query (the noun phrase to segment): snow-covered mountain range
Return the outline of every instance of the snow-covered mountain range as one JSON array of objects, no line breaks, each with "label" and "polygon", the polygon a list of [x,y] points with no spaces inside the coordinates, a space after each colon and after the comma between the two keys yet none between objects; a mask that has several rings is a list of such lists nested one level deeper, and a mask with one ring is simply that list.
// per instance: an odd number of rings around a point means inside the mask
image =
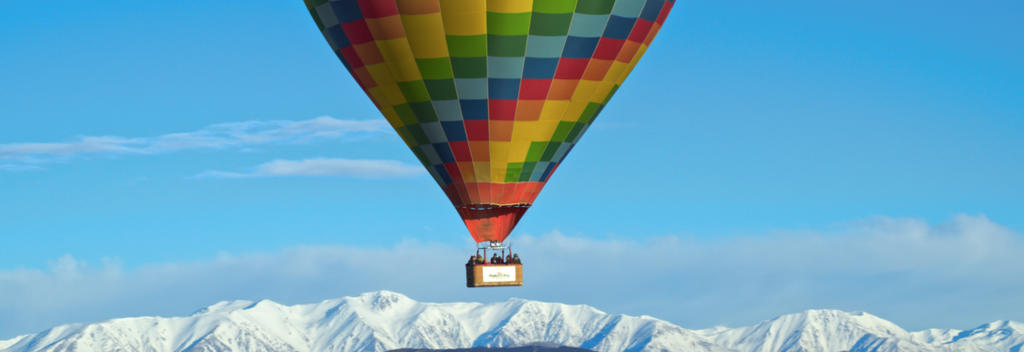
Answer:
[{"label": "snow-covered mountain range", "polygon": [[79,351],[382,351],[404,348],[429,349],[449,349],[475,346],[502,347],[544,342],[599,351],[795,352],[922,352],[939,351],[992,352],[997,351],[1024,352],[1024,323],[999,320],[970,330],[931,330],[908,332],[893,323],[869,314],[827,310],[813,310],[781,316],[749,327],[690,330],[653,317],[608,314],[591,307],[515,299],[497,303],[423,303],[394,292],[380,291],[313,304],[286,306],[270,301],[238,301],[217,303],[186,317],[146,317],[115,319],[100,323],[63,325],[35,334],[0,341],[0,352]]}]

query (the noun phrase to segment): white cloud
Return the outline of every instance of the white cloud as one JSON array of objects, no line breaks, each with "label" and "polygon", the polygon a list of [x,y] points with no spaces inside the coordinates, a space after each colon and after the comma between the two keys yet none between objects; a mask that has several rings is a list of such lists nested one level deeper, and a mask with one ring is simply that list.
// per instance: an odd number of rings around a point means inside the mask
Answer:
[{"label": "white cloud", "polygon": [[165,134],[153,137],[83,136],[71,141],[61,142],[39,142],[0,144],[0,161],[6,160],[4,170],[28,167],[37,164],[76,157],[94,155],[155,154],[198,149],[244,148],[258,145],[300,143],[311,141],[316,139],[335,138],[388,131],[389,127],[384,120],[341,120],[328,117],[320,117],[312,119],[299,121],[284,120],[270,121],[250,121],[216,124],[195,131]]},{"label": "white cloud", "polygon": [[92,266],[67,256],[52,262],[50,270],[24,269],[0,271],[0,338],[41,330],[54,324],[135,315],[181,315],[220,300],[269,298],[284,303],[301,303],[383,289],[398,291],[424,301],[497,301],[511,296],[570,303],[591,304],[609,312],[653,315],[691,328],[747,324],[779,314],[817,307],[869,311],[912,329],[929,327],[966,328],[997,319],[1024,320],[1024,264],[1024,237],[981,216],[958,216],[944,224],[932,225],[920,220],[881,218],[845,225],[839,230],[827,232],[782,232],[723,238],[671,236],[641,240],[580,238],[554,232],[543,236],[516,236],[514,245],[525,261],[525,287],[510,289],[465,289],[462,265],[473,245],[457,246],[409,241],[390,248],[361,248],[342,246],[296,247],[272,253],[227,254],[205,261],[156,264],[127,269],[112,259]]},{"label": "white cloud", "polygon": [[0,171],[26,171],[39,170],[42,168],[38,166],[30,164],[0,164]]},{"label": "white cloud", "polygon": [[303,160],[276,160],[259,165],[253,172],[244,173],[217,171],[207,171],[195,176],[199,178],[242,178],[265,177],[301,176],[322,176],[368,178],[389,178],[412,177],[426,174],[422,166],[406,164],[398,161],[390,160],[365,160],[316,158]]}]

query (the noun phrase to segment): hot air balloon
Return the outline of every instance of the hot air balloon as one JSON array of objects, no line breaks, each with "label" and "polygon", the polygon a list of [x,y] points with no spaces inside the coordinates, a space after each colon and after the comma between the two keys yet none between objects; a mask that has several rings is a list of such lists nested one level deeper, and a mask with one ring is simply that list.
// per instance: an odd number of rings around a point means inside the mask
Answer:
[{"label": "hot air balloon", "polygon": [[[309,11],[338,58],[447,195],[480,248],[503,249],[501,245],[537,197],[539,192],[643,55],[671,9],[675,0],[304,0]],[[496,281],[477,280],[467,271],[468,286],[522,284],[521,266]]]}]

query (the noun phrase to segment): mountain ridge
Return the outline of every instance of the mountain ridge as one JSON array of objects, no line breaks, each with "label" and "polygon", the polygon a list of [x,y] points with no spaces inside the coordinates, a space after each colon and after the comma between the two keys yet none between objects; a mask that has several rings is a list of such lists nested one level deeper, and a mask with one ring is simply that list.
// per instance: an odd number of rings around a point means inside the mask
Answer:
[{"label": "mountain ridge", "polygon": [[61,325],[37,333],[0,341],[0,352],[149,351],[339,351],[384,351],[404,349],[421,350],[525,346],[539,342],[596,351],[799,352],[892,352],[997,351],[1020,352],[1024,343],[1024,324],[1006,320],[990,322],[969,330],[935,329],[909,332],[891,322],[868,313],[818,309],[783,315],[745,327],[691,330],[654,317],[610,314],[590,306],[543,302],[515,298],[487,304],[471,302],[437,303],[419,302],[399,293],[388,291],[375,291],[356,296],[330,299],[315,303],[287,306],[268,300],[218,302],[181,317],[138,317],[113,319],[98,323]]}]

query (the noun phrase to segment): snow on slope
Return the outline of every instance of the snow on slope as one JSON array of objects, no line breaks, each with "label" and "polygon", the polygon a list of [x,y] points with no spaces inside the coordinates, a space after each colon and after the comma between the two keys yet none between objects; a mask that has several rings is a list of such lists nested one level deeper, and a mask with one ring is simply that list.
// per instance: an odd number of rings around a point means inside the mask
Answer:
[{"label": "snow on slope", "polygon": [[439,349],[478,346],[509,346],[541,341],[605,351],[651,351],[672,350],[728,352],[690,331],[654,318],[610,315],[590,307],[538,302],[516,299],[487,305],[476,303],[420,303],[398,293],[382,291],[306,305],[286,306],[269,301],[249,302],[242,301],[218,303],[187,317],[165,318],[152,317],[117,319],[95,324],[61,326],[18,340],[2,352],[65,351],[304,351],[382,351],[407,347]]},{"label": "snow on slope", "polygon": [[785,315],[769,321],[765,321],[750,327],[723,330],[719,329],[698,331],[701,335],[711,339],[720,345],[727,346],[741,352],[767,352],[782,351],[793,352],[816,351],[840,351],[848,349],[859,339],[867,334],[889,337],[909,338],[909,334],[897,325],[875,316],[865,313],[850,313],[834,310],[809,310],[801,313]]},{"label": "snow on slope", "polygon": [[0,350],[6,349],[7,348],[15,344],[24,338],[25,338],[29,335],[23,335],[25,336],[20,336],[7,340],[0,340]]},{"label": "snow on slope", "polygon": [[962,330],[954,329],[928,329],[910,333],[911,337],[910,337],[913,341],[926,344],[939,344],[948,342],[953,340],[953,338],[962,332]]},{"label": "snow on slope", "polygon": [[186,317],[146,317],[117,319],[95,324],[74,324],[55,327],[37,334],[0,341],[0,352],[83,351],[361,351],[383,351],[402,348],[447,349],[472,347],[503,347],[545,342],[600,351],[796,352],[994,352],[1024,352],[1024,324],[1008,321],[997,321],[966,331],[934,329],[910,333],[890,322],[866,313],[850,313],[832,310],[812,310],[783,316],[748,327],[691,330],[648,316],[611,315],[588,306],[540,302],[516,299],[491,304],[469,303],[421,303],[395,292],[381,291],[304,305],[286,306],[269,301],[238,301],[217,303]]},{"label": "snow on slope", "polygon": [[868,334],[864,336],[860,339],[850,348],[849,352],[948,352],[956,351],[947,346],[937,346],[909,339],[903,339],[880,337]]},{"label": "snow on slope", "polygon": [[882,338],[872,335],[864,336],[849,352],[984,352],[999,351],[1020,352],[1024,351],[1024,324],[1008,321],[995,321],[967,331],[932,329],[914,333],[911,339]]},{"label": "snow on slope", "polygon": [[1024,324],[1019,322],[1007,321],[998,321],[982,325],[974,329],[963,331],[958,334],[947,344],[951,346],[960,347],[962,351],[968,352],[977,351],[1001,351],[1024,352]]}]

